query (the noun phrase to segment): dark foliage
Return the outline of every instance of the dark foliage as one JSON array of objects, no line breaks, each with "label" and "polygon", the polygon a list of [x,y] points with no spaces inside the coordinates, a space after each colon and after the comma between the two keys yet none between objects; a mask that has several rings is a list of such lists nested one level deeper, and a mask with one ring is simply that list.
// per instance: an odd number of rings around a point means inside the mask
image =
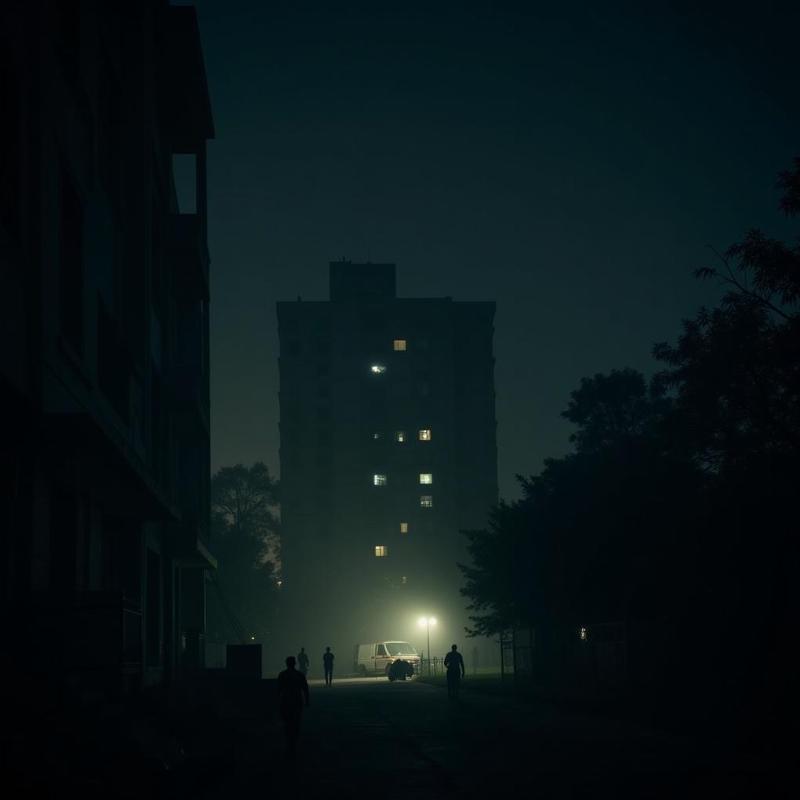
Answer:
[{"label": "dark foliage", "polygon": [[227,641],[253,636],[260,641],[266,639],[275,601],[280,571],[279,551],[278,486],[263,463],[258,462],[249,467],[240,464],[222,468],[213,476],[211,485],[212,519],[212,533],[218,565],[214,588],[209,592],[209,629],[217,638]]},{"label": "dark foliage", "polygon": [[[547,462],[539,475],[519,478],[524,496],[517,502],[496,507],[487,530],[467,532],[472,563],[462,568],[476,634],[495,634],[510,628],[571,631],[595,622],[620,621],[626,625],[634,682],[664,687],[733,708],[741,706],[763,718],[781,714],[789,688],[789,632],[797,607],[791,571],[800,461],[800,249],[752,231],[722,255],[718,266],[697,270],[698,277],[719,280],[725,291],[718,305],[686,321],[676,344],[656,344],[653,353],[662,366],[650,383],[630,368],[583,379],[562,415],[575,424],[573,453]],[[800,213],[800,159],[780,178],[783,211],[792,216]]]}]

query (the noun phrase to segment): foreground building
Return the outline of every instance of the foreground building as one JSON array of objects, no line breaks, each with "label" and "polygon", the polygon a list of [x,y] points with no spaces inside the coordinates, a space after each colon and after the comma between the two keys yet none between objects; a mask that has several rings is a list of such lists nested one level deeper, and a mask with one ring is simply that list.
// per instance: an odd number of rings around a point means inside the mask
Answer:
[{"label": "foreground building", "polygon": [[415,626],[419,614],[438,614],[441,634],[462,637],[466,616],[458,590],[463,580],[456,564],[465,560],[465,540],[460,530],[485,526],[488,510],[497,500],[497,463],[492,341],[494,310],[493,302],[457,302],[449,298],[397,298],[394,264],[356,264],[344,261],[330,264],[330,300],[277,303],[280,347],[280,404],[283,578],[288,608],[298,611],[292,624],[299,637],[338,646],[345,665],[355,642],[397,638],[421,640]]},{"label": "foreground building", "polygon": [[[196,17],[192,7],[170,7],[165,0],[138,3],[64,2],[11,3],[0,8],[0,87],[3,111],[0,123],[0,466],[2,550],[0,558],[6,665],[45,677],[82,695],[112,693],[170,680],[180,669],[202,666],[206,572],[215,565],[208,548],[209,435],[208,332],[208,255],[206,241],[206,142],[214,133]],[[195,174],[190,185],[177,185],[173,164],[179,160]]]}]

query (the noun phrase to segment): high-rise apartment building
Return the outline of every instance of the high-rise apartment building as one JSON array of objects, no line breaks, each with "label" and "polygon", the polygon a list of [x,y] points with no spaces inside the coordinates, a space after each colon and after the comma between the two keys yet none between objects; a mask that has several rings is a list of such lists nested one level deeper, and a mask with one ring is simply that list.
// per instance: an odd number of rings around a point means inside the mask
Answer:
[{"label": "high-rise apartment building", "polygon": [[448,630],[463,632],[463,600],[459,594],[462,579],[456,563],[464,561],[465,541],[460,531],[485,525],[488,510],[497,500],[496,430],[493,373],[493,302],[458,302],[448,298],[397,298],[395,264],[330,263],[330,300],[279,302],[281,465],[284,585],[289,606],[299,609],[298,632],[324,630],[341,649],[360,639],[412,636],[407,628],[417,612],[439,614]]}]

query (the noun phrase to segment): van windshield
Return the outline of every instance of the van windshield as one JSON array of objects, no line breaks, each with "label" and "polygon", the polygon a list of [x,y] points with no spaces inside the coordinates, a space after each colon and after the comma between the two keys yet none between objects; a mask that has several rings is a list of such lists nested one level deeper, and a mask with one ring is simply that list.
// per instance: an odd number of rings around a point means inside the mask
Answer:
[{"label": "van windshield", "polygon": [[417,651],[413,646],[406,642],[387,642],[385,645],[388,651],[391,656],[408,655],[417,655]]}]

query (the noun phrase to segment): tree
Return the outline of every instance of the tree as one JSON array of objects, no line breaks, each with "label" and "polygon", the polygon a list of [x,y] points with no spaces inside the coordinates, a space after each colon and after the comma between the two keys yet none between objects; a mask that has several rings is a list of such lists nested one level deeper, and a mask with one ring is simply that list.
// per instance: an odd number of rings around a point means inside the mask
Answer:
[{"label": "tree", "polygon": [[[798,613],[793,571],[796,530],[797,488],[800,482],[800,246],[775,240],[755,229],[718,257],[718,265],[697,270],[698,277],[718,280],[726,291],[719,305],[685,322],[676,345],[658,344],[653,352],[665,367],[655,378],[673,398],[672,429],[679,432],[706,476],[706,522],[700,538],[700,559],[705,588],[700,607],[719,672],[751,692],[753,708],[778,714],[794,680],[787,665],[793,663],[786,634]],[[780,175],[781,207],[790,218],[800,214],[800,159],[796,159],[792,169]],[[730,645],[746,632],[746,647],[732,654]]]},{"label": "tree", "polygon": [[578,451],[596,450],[642,437],[648,433],[661,414],[665,412],[668,406],[660,386],[652,384],[648,386],[642,374],[630,368],[614,370],[608,375],[597,374],[590,378],[582,378],[579,387],[571,393],[569,404],[561,416],[575,424],[577,429],[569,438]]},{"label": "tree", "polygon": [[515,625],[523,625],[526,616],[516,597],[516,577],[514,573],[515,551],[521,538],[521,532],[517,527],[525,521],[518,504],[501,503],[491,510],[488,529],[465,531],[472,565],[459,565],[465,578],[465,584],[460,593],[470,600],[468,608],[474,613],[471,617],[474,627],[467,632],[471,636],[491,636],[502,632]]},{"label": "tree", "polygon": [[239,638],[242,634],[262,639],[268,635],[280,573],[280,530],[278,512],[278,484],[271,476],[265,464],[258,462],[249,467],[240,464],[222,468],[211,478],[211,512],[213,545],[218,564],[216,579],[218,593],[210,615],[215,630],[226,638]]},{"label": "tree", "polygon": [[662,597],[675,598],[664,570],[673,565],[675,530],[686,530],[685,503],[693,496],[697,470],[686,459],[672,452],[661,428],[671,404],[637,372],[627,369],[583,379],[563,415],[575,423],[574,452],[560,459],[548,459],[539,475],[518,478],[524,496],[514,504],[501,504],[492,515],[488,530],[468,532],[472,566],[461,567],[467,580],[462,593],[469,599],[476,633],[492,633],[514,625],[541,625],[547,622],[564,625],[663,613]]},{"label": "tree", "polygon": [[[686,321],[676,344],[656,344],[654,354],[663,367],[650,382],[629,368],[583,379],[562,415],[577,426],[571,438],[575,450],[563,458],[547,460],[541,473],[521,479],[522,500],[497,507],[486,530],[467,532],[472,564],[462,567],[475,633],[493,634],[511,626],[528,625],[538,630],[574,628],[582,621],[625,619],[636,633],[628,647],[638,647],[638,664],[649,661],[651,686],[661,685],[657,693],[684,707],[718,702],[717,711],[735,708],[734,699],[762,719],[781,714],[792,680],[789,636],[797,615],[793,556],[800,464],[800,249],[752,231],[720,257],[720,266],[698,270],[698,278],[717,278],[726,289],[718,305]],[[782,209],[792,217],[800,212],[800,159],[781,176]]]},{"label": "tree", "polygon": [[[719,265],[696,270],[697,277],[717,280],[726,290],[720,304],[712,310],[702,309],[694,319],[686,321],[676,346],[661,342],[654,347],[654,356],[667,366],[657,377],[660,386],[673,392],[684,432],[689,435],[698,459],[711,471],[737,467],[758,457],[797,460],[800,452],[800,248],[770,238],[758,230],[751,230],[746,237],[719,256]],[[796,159],[793,170],[782,173],[779,184],[784,191],[781,206],[790,217],[800,213],[800,159]]]}]

